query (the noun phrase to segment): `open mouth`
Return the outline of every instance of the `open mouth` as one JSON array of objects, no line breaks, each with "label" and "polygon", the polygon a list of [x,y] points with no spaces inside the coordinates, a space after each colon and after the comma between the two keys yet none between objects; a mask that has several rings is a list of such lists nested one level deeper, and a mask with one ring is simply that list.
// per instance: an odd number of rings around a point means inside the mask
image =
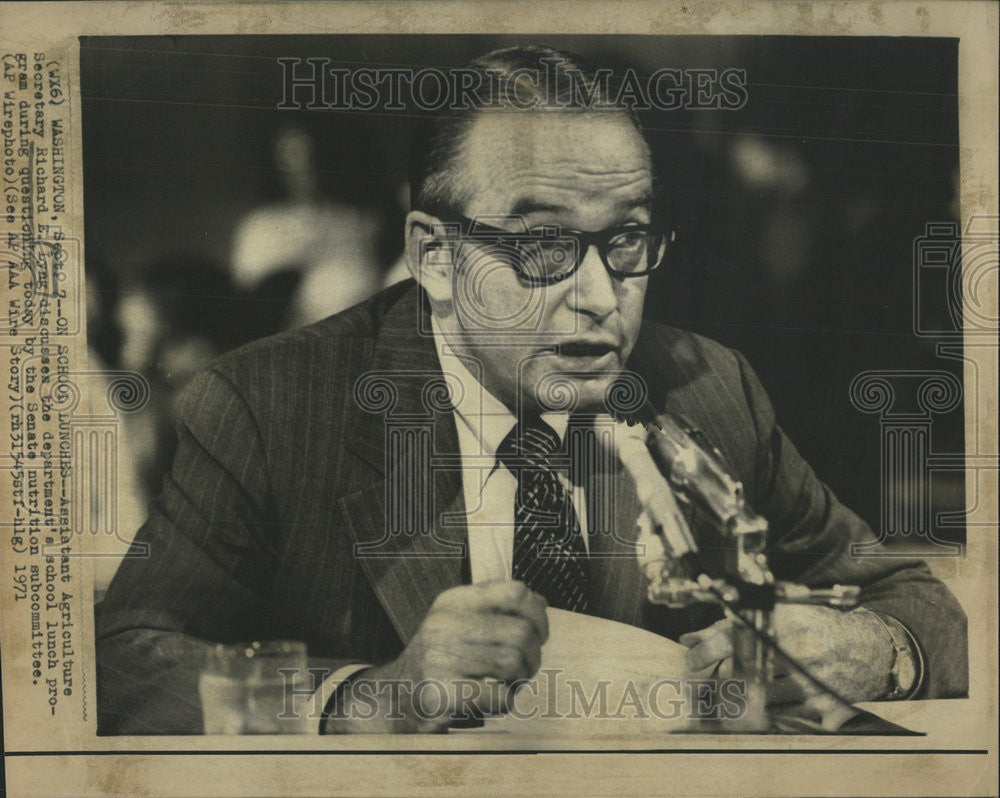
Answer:
[{"label": "open mouth", "polygon": [[564,357],[598,359],[616,351],[614,347],[609,344],[596,342],[579,342],[567,342],[559,346],[559,354]]}]

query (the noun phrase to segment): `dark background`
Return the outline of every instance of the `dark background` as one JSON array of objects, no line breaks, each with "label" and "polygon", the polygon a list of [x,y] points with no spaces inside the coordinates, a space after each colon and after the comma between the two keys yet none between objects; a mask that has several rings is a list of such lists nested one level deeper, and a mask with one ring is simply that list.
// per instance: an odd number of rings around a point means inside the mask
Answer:
[{"label": "dark background", "polygon": [[[163,320],[158,336],[198,334],[205,342],[204,357],[283,326],[288,284],[253,293],[235,289],[227,276],[235,228],[255,208],[282,201],[284,188],[273,155],[275,137],[291,123],[306,131],[317,146],[316,177],[325,198],[362,209],[382,229],[374,268],[387,269],[401,252],[406,150],[413,114],[276,110],[283,89],[279,57],[328,57],[344,66],[452,66],[499,46],[537,41],[648,74],[662,67],[746,68],[750,100],[741,111],[663,111],[644,118],[680,233],[677,255],[651,282],[645,315],[699,332],[742,351],[756,368],[791,439],[842,500],[879,529],[880,439],[879,420],[852,407],[847,388],[859,372],[871,369],[948,369],[961,378],[959,362],[937,358],[934,339],[914,335],[914,241],[929,223],[958,219],[957,40],[935,38],[548,36],[83,37],[81,41],[87,275],[91,287],[89,331],[92,350],[107,367],[136,366],[122,356],[125,332],[116,312],[123,299],[140,292],[151,298]],[[151,493],[169,456],[170,401],[188,371],[164,369],[162,348],[153,347],[143,369],[163,398],[150,406],[157,442],[141,477]],[[963,448],[962,408],[934,420],[934,450],[959,454]],[[960,510],[964,505],[964,477],[955,473],[934,478],[933,510]],[[920,294],[921,314],[950,328],[945,294]],[[939,536],[964,541],[964,530],[951,529]]]}]

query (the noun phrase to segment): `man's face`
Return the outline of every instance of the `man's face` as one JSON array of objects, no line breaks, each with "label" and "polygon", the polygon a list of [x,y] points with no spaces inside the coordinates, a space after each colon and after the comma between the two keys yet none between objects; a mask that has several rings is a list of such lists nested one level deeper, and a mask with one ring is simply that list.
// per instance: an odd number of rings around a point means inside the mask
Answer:
[{"label": "man's face", "polygon": [[[605,391],[622,369],[638,337],[648,277],[617,278],[608,272],[595,246],[591,246],[575,275],[551,285],[527,284],[512,267],[473,245],[464,244],[452,270],[450,312],[442,325],[447,332],[461,333],[458,350],[475,359],[486,388],[513,409],[556,409],[561,383],[579,396],[578,409],[600,409]],[[627,223],[648,223],[652,182],[649,158],[642,137],[623,113],[585,113],[543,112],[492,112],[481,115],[471,129],[460,156],[460,191],[472,198],[461,211],[466,217],[515,232],[553,226],[592,233]]]}]

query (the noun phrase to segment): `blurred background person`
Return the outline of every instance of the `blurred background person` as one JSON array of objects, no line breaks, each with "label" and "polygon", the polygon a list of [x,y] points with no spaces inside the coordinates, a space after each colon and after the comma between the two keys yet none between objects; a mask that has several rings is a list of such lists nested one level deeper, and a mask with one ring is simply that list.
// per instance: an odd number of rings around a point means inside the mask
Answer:
[{"label": "blurred background person", "polygon": [[286,195],[280,201],[264,205],[248,213],[236,226],[231,266],[234,284],[239,289],[255,295],[273,296],[276,290],[290,298],[280,326],[296,326],[318,320],[362,301],[382,287],[382,278],[377,260],[377,237],[380,230],[379,220],[364,209],[324,196],[320,190],[313,139],[300,127],[289,127],[279,132],[274,142],[274,158]]}]

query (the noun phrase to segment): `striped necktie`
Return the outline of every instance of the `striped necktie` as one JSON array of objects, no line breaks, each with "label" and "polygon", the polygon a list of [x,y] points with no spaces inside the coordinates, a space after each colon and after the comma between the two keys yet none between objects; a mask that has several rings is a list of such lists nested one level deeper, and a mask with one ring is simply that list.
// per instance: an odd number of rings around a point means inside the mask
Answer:
[{"label": "striped necktie", "polygon": [[514,505],[514,544],[512,578],[525,582],[528,587],[544,596],[550,606],[580,612],[588,611],[587,558],[578,520],[571,501],[553,466],[553,455],[559,447],[559,438],[551,427],[537,417],[517,423],[498,448],[498,459],[511,470],[518,482]]}]

